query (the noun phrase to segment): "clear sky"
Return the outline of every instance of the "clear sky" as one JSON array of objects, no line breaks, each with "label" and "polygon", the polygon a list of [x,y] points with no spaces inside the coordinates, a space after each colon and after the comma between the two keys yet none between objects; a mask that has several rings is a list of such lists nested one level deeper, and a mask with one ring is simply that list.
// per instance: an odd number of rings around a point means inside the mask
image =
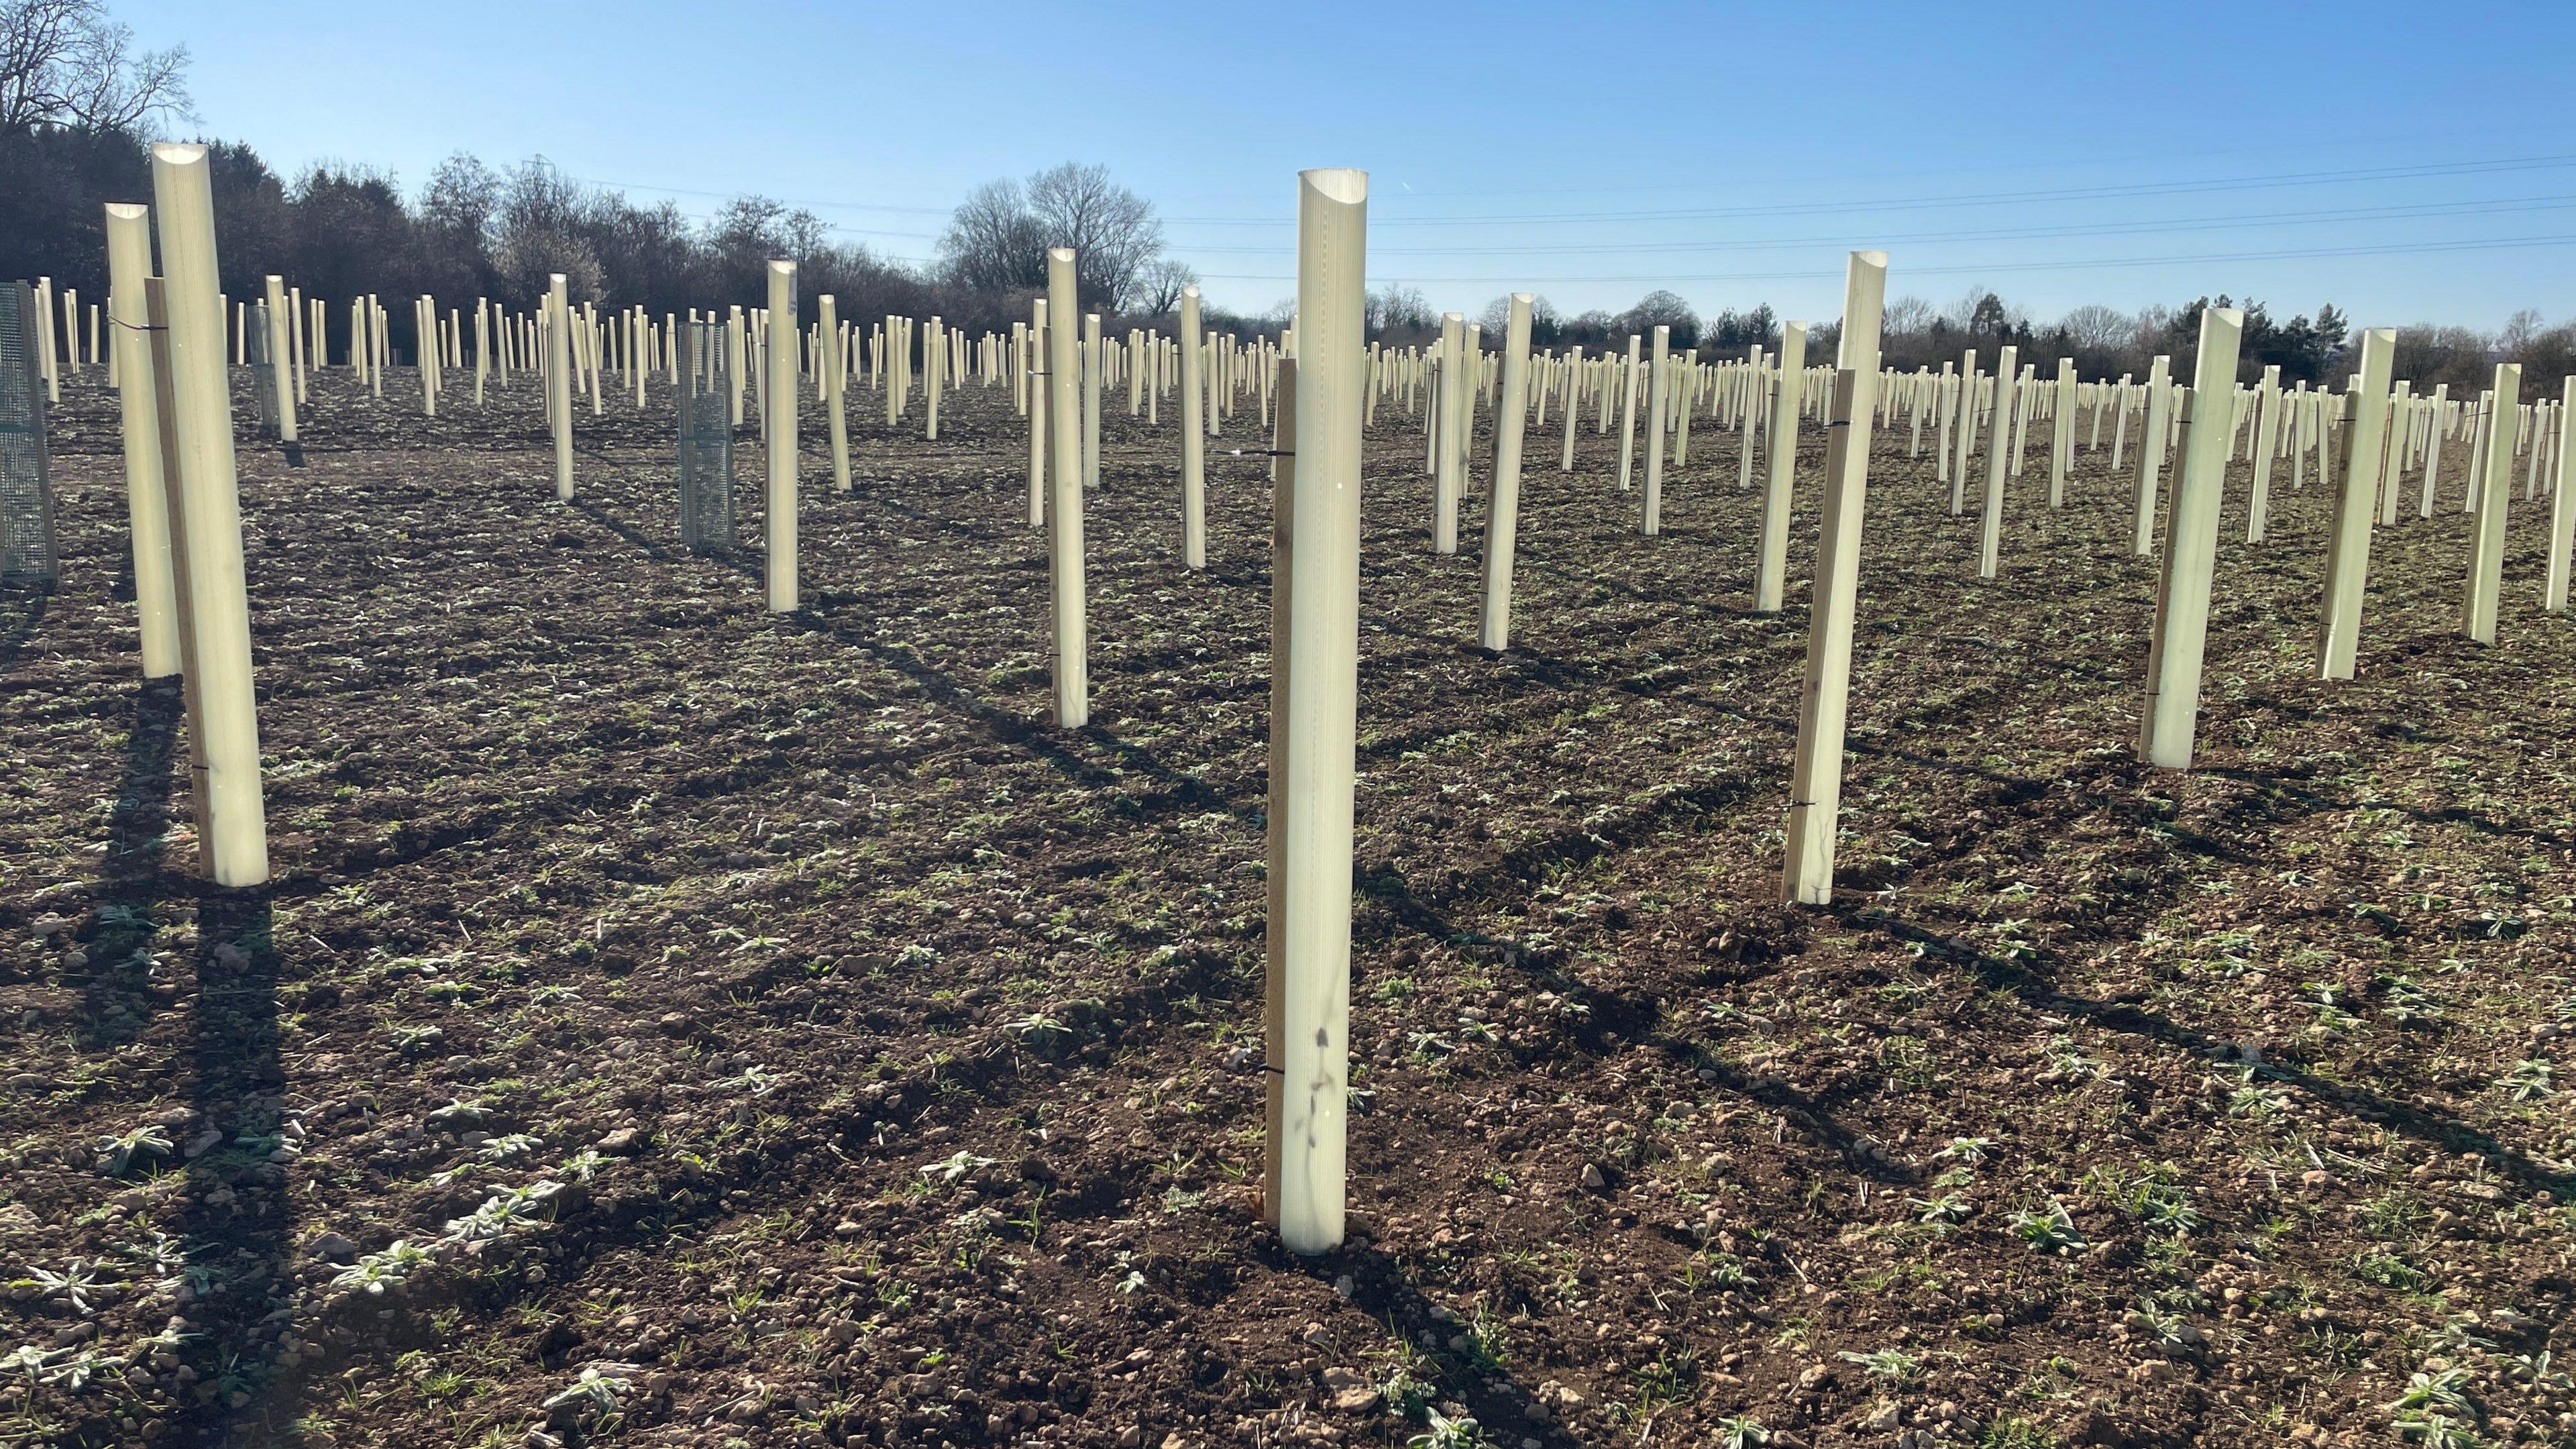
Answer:
[{"label": "clear sky", "polygon": [[250,141],[287,173],[323,157],[382,165],[415,188],[443,155],[466,149],[497,165],[541,154],[566,172],[703,214],[745,191],[801,204],[887,256],[927,258],[946,212],[972,184],[1069,160],[1101,163],[1160,207],[1174,252],[1200,270],[1212,300],[1254,311],[1292,293],[1294,172],[1353,165],[1372,173],[1370,280],[1419,284],[1437,306],[1472,312],[1504,290],[1536,290],[1570,313],[1670,286],[1704,312],[1768,302],[1788,317],[1831,317],[1850,247],[1888,250],[1891,292],[1948,304],[1986,286],[2043,321],[2086,301],[2129,308],[2225,292],[2289,316],[2331,300],[2362,326],[2432,320],[2491,329],[2525,306],[2564,321],[2576,300],[2576,0],[2091,3],[1478,4],[862,4],[626,0],[622,3],[110,0],[146,44],[187,43],[201,133]]}]

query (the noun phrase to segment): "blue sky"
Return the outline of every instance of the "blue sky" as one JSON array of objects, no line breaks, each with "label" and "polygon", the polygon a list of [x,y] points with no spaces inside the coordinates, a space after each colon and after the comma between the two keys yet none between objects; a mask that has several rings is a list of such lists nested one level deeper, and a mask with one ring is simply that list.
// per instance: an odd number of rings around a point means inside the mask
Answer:
[{"label": "blue sky", "polygon": [[1706,312],[1767,302],[1793,318],[1837,312],[1844,252],[1862,245],[1891,253],[1890,290],[1946,305],[1982,285],[2044,320],[2086,301],[2131,308],[2219,292],[2262,299],[2281,317],[2332,301],[2365,326],[2432,320],[2493,329],[2518,307],[2576,316],[2576,3],[2092,3],[1624,5],[1188,5],[558,3],[110,0],[147,44],[189,44],[201,132],[251,141],[285,171],[324,157],[386,165],[413,187],[457,149],[499,164],[541,154],[567,172],[703,214],[745,191],[804,205],[882,253],[927,258],[946,210],[974,183],[1071,159],[1102,163],[1160,207],[1172,245],[1222,303],[1255,310],[1293,292],[1293,174],[1303,166],[1354,165],[1372,172],[1370,272],[1470,314],[1504,290],[1536,290],[1570,313],[1670,286]]}]

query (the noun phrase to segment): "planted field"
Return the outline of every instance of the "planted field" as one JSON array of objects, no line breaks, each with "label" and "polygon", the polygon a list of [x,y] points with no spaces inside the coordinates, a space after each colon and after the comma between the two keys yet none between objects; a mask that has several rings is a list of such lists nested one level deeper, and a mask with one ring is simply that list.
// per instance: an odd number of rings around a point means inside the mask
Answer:
[{"label": "planted field", "polygon": [[1301,1260],[1259,1225],[1270,499],[1249,413],[1211,442],[1208,570],[1178,568],[1177,436],[1105,407],[1102,485],[1089,499],[1092,727],[1050,729],[1044,534],[1025,525],[1026,434],[1004,388],[950,392],[936,444],[852,400],[853,494],[832,492],[817,413],[803,427],[802,610],[766,613],[759,579],[759,444],[741,447],[742,555],[676,548],[668,397],[578,416],[580,496],[561,507],[531,386],[431,419],[318,371],[297,465],[245,433],[240,462],[274,885],[231,892],[195,880],[176,686],[138,686],[114,403],[94,372],[68,380],[54,427],[65,568],[52,594],[0,593],[0,1052],[0,1345],[0,1443],[705,1444],[2150,1445],[2564,1440],[2576,1387],[2544,1350],[2576,1303],[2576,1119],[2553,1061],[2576,1022],[2576,634],[2538,611],[2542,509],[2515,498],[2497,645],[2458,636],[2470,526],[2456,495],[2378,535],[2356,683],[2313,679],[2327,501],[2275,469],[2270,543],[2244,546],[2242,462],[2230,478],[2195,769],[2135,763],[2155,563],[2130,557],[2132,479],[2079,452],[2064,512],[2045,511],[2046,448],[2012,489],[1998,580],[1977,581],[1978,528],[1891,426],[1875,442],[1835,905],[1777,905],[1823,432],[1809,427],[1784,614],[1749,614],[1759,495],[1739,486],[1734,437],[1701,425],[1650,540],[1588,416],[1569,477],[1554,420],[1530,434],[1513,651],[1476,651],[1480,461],[1455,559],[1431,555],[1423,438],[1395,402],[1379,406],[1364,515],[1349,1245]]}]

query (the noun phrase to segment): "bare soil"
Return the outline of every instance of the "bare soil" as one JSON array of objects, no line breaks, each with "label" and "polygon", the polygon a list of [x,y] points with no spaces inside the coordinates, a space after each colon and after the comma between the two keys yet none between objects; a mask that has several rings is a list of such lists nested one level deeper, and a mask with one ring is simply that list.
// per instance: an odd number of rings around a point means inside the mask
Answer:
[{"label": "bare soil", "polygon": [[[1786,613],[1748,612],[1756,514],[1728,437],[1700,419],[1652,540],[1588,419],[1567,477],[1553,419],[1532,443],[1514,650],[1475,651],[1477,506],[1455,559],[1430,555],[1421,434],[1393,407],[1372,434],[1363,581],[1351,1245],[1296,1260],[1256,1224],[1269,512],[1262,459],[1213,459],[1209,569],[1179,568],[1175,438],[1112,409],[1089,525],[1094,726],[1048,727],[1043,534],[1025,524],[1025,437],[1004,390],[950,394],[937,443],[852,399],[856,490],[835,495],[808,402],[802,612],[772,617],[759,597],[758,441],[740,459],[744,552],[696,557],[676,548],[668,393],[580,417],[580,501],[564,508],[526,383],[423,420],[407,375],[380,401],[321,377],[298,458],[246,438],[240,459],[276,882],[242,893],[196,882],[175,690],[138,684],[113,404],[94,371],[72,381],[55,424],[65,579],[0,602],[0,1400],[0,1445],[1675,1445],[2215,1445],[2570,1442],[2576,1111],[2552,1064],[2576,1023],[2576,633],[2536,609],[2545,505],[2515,501],[2500,644],[2455,633],[2468,535],[2452,453],[2440,511],[2378,538],[2358,683],[2310,677],[2327,502],[2277,471],[2272,542],[2245,547],[2241,463],[2227,512],[2196,770],[2133,762],[2154,564],[2128,556],[2130,480],[2083,452],[2062,513],[2045,510],[2045,446],[2013,489],[2002,579],[1975,580],[1976,529],[1896,431],[1876,441],[1837,905],[1776,905],[1821,435],[1811,429]],[[1263,446],[1247,412],[1217,446]]]}]

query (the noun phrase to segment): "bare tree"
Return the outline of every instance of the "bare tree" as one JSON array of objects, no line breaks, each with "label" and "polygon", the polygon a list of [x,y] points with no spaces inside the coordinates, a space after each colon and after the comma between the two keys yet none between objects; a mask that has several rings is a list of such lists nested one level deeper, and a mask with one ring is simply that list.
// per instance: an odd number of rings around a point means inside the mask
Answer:
[{"label": "bare tree", "polygon": [[2474,396],[2491,381],[2490,369],[2495,358],[2495,338],[2466,327],[2417,324],[2397,328],[2393,356],[2395,374],[2413,382],[2417,390],[2427,392],[2440,383],[2450,383],[2454,395]]},{"label": "bare tree", "polygon": [[988,292],[1024,292],[1045,287],[1045,250],[1066,246],[1077,252],[1076,291],[1085,309],[1164,311],[1177,302],[1179,287],[1197,279],[1174,262],[1154,267],[1163,246],[1163,233],[1150,203],[1111,180],[1106,167],[1068,162],[1032,176],[1024,183],[1003,179],[980,185],[957,207],[939,241],[942,275],[952,286]]},{"label": "bare tree", "polygon": [[423,192],[419,208],[421,220],[459,239],[478,241],[490,225],[499,204],[503,185],[502,178],[478,158],[459,151],[440,163]]},{"label": "bare tree", "polygon": [[1073,248],[1077,254],[1077,292],[1083,306],[1116,310],[1131,297],[1142,269],[1162,250],[1163,234],[1150,203],[1111,180],[1106,167],[1068,162],[1032,176],[1024,188],[1027,206],[1042,228],[1047,246]]},{"label": "bare tree", "polygon": [[1183,289],[1198,282],[1199,278],[1194,269],[1176,259],[1166,257],[1150,262],[1139,272],[1134,310],[1146,316],[1160,316],[1172,312],[1178,307]]},{"label": "bare tree", "polygon": [[2132,334],[2127,343],[2144,358],[2163,351],[2162,341],[2172,330],[2178,314],[2170,307],[2160,304],[2150,304],[2137,312],[2132,320]]},{"label": "bare tree", "polygon": [[23,131],[42,125],[73,126],[95,130],[135,131],[164,117],[194,118],[182,76],[188,57],[184,46],[155,51],[137,49],[131,28],[112,20],[98,0],[0,0],[0,131]]},{"label": "bare tree", "polygon": [[1927,300],[1918,295],[1908,294],[1887,303],[1882,314],[1882,335],[1886,337],[1909,337],[1929,331],[1936,316],[1935,310]]},{"label": "bare tree", "polygon": [[593,199],[579,183],[566,178],[541,156],[514,168],[501,190],[493,222],[493,270],[504,279],[506,294],[521,297],[543,297],[550,273],[564,273],[571,301],[600,301],[608,281],[596,250],[582,234],[593,208]]},{"label": "bare tree", "polygon": [[2056,325],[2079,354],[2104,354],[2117,351],[2132,340],[2138,330],[2135,318],[2101,304],[2084,304],[2069,310]]},{"label": "bare tree", "polygon": [[1044,253],[1047,243],[1044,227],[1030,210],[1019,182],[1003,178],[975,188],[955,211],[939,243],[943,271],[951,284],[962,288],[998,292],[1039,289],[1045,285]]},{"label": "bare tree", "polygon": [[2517,311],[2510,316],[2494,344],[2499,359],[2508,360],[2521,357],[2544,332],[2544,315],[2535,309],[2525,308]]},{"label": "bare tree", "polygon": [[1398,284],[1387,284],[1367,293],[1364,313],[1366,328],[1370,336],[1421,333],[1437,330],[1438,318],[1421,288]]},{"label": "bare tree", "polygon": [[1650,335],[1656,325],[1668,327],[1668,345],[1675,349],[1686,349],[1696,345],[1700,326],[1700,318],[1686,301],[1673,291],[1658,289],[1647,294],[1617,320],[1617,325],[1627,332]]},{"label": "bare tree", "polygon": [[[1477,317],[1484,338],[1500,346],[1508,331],[1510,314],[1511,294],[1507,293],[1490,300]],[[1553,341],[1562,324],[1556,309],[1543,295],[1534,295],[1531,309],[1533,343],[1544,344]]]},{"label": "bare tree", "polygon": [[783,255],[796,261],[801,269],[832,248],[831,228],[809,209],[798,208],[788,212],[779,222],[779,238],[784,248]]},{"label": "bare tree", "polygon": [[710,222],[710,239],[720,251],[763,262],[786,254],[785,223],[790,212],[784,203],[762,195],[750,194],[731,199]]}]

